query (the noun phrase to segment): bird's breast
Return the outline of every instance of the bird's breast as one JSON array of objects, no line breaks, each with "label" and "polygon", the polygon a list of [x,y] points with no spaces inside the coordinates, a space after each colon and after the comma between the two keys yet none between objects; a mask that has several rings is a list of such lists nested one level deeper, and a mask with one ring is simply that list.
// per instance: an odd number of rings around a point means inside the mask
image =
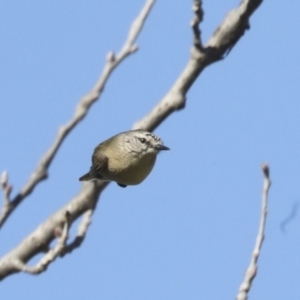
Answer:
[{"label": "bird's breast", "polygon": [[112,180],[125,185],[136,185],[142,182],[149,174],[153,168],[156,159],[156,155],[148,154],[150,155],[145,155],[141,157],[138,155],[131,155],[129,156],[118,156],[108,160],[108,168],[106,176],[111,180]]}]

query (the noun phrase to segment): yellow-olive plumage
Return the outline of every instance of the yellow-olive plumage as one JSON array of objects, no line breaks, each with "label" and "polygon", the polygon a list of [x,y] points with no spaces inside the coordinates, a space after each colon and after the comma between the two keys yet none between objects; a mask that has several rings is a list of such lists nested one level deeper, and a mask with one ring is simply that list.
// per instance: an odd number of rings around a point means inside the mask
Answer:
[{"label": "yellow-olive plumage", "polygon": [[95,149],[92,158],[92,165],[89,172],[78,179],[81,181],[95,180],[96,179],[106,181],[116,181],[120,186],[124,187],[128,185],[136,185],[142,182],[150,173],[155,163],[158,152],[162,150],[169,150],[169,148],[163,145],[161,139],[152,133],[142,130],[131,130],[114,136],[98,145]]}]

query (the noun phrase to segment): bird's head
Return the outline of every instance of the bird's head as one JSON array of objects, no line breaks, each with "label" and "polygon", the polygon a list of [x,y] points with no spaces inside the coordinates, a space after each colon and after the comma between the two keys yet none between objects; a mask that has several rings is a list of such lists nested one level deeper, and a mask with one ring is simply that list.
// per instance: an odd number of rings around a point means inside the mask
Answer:
[{"label": "bird's head", "polygon": [[170,150],[169,148],[165,146],[160,138],[154,134],[150,132],[142,130],[133,130],[127,133],[131,134],[130,135],[130,139],[128,139],[128,142],[130,142],[133,151],[136,152],[147,154],[156,154],[160,151],[165,150]]}]

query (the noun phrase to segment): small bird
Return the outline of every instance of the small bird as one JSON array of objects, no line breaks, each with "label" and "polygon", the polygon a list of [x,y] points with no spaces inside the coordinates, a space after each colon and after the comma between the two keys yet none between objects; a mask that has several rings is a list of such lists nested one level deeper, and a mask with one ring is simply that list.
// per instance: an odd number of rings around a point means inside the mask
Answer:
[{"label": "small bird", "polygon": [[101,143],[96,147],[92,156],[92,165],[89,172],[79,178],[79,181],[99,180],[106,181],[115,181],[119,186],[124,187],[128,185],[135,185],[139,184],[148,176],[155,164],[157,154],[162,150],[169,150],[169,148],[165,146],[160,138],[154,134],[150,132],[142,130],[130,130],[116,135]]}]

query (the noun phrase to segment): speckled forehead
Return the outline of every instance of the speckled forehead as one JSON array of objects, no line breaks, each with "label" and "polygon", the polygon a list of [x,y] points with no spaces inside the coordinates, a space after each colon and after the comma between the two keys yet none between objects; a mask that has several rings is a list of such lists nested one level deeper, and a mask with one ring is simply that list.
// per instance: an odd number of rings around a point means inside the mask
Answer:
[{"label": "speckled forehead", "polygon": [[152,133],[148,132],[146,132],[145,135],[150,137],[154,139],[154,140],[158,142],[158,141],[162,141],[161,140],[159,137]]}]

